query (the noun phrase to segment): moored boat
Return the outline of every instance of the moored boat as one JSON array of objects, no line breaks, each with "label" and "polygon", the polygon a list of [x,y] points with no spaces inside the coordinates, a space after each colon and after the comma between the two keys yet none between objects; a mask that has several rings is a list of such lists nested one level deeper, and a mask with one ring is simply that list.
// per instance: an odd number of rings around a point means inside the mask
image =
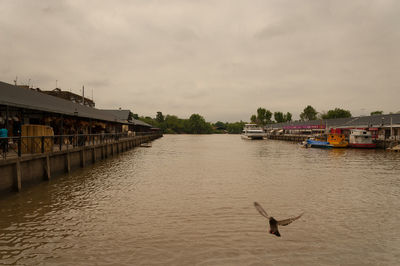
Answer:
[{"label": "moored boat", "polygon": [[350,134],[349,141],[349,146],[355,148],[376,148],[376,143],[373,142],[372,136],[371,132],[370,132],[366,130],[356,129],[352,129]]},{"label": "moored boat", "polygon": [[265,131],[262,128],[255,124],[245,124],[245,125],[242,132],[241,137],[245,139],[262,139],[267,136],[266,135]]},{"label": "moored boat", "polygon": [[328,143],[334,147],[332,148],[346,148],[349,144],[347,140],[346,142],[345,135],[343,134],[331,133],[333,134],[328,134],[328,136],[327,141],[330,142]]},{"label": "moored boat", "polygon": [[328,142],[312,139],[308,139],[303,142],[304,147],[309,148],[309,147],[314,148],[332,148],[333,146]]}]

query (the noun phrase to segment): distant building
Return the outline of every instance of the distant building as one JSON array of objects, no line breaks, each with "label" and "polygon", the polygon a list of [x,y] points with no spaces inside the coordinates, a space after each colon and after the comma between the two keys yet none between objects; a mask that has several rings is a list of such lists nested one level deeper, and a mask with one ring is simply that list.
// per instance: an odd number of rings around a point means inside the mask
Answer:
[{"label": "distant building", "polygon": [[63,99],[68,100],[74,103],[77,103],[82,104],[84,98],[84,103],[83,105],[93,108],[95,107],[95,102],[90,99],[82,97],[82,95],[80,95],[73,93],[69,91],[62,91],[61,89],[57,88],[53,89],[55,90],[47,91],[37,90],[37,91],[53,96],[58,97]]}]

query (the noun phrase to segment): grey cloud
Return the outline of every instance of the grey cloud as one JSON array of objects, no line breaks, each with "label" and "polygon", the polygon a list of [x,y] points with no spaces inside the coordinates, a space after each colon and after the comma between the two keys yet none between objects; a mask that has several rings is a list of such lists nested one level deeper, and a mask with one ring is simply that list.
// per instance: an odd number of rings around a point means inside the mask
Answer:
[{"label": "grey cloud", "polygon": [[256,0],[251,2],[239,0],[231,1],[107,1],[23,1],[3,0],[0,4],[0,80],[11,83],[17,74],[22,82],[30,80],[44,89],[54,89],[56,79],[60,87],[79,92],[83,85],[94,92],[96,106],[107,108],[117,107],[132,108],[136,113],[154,116],[156,111],[186,117],[195,112],[201,113],[209,120],[246,120],[260,106],[276,111],[290,111],[297,116],[306,105],[311,104],[319,111],[341,106],[359,115],[361,108],[382,109],[386,112],[399,110],[397,101],[400,63],[400,34],[398,29],[400,1],[349,1],[325,1],[313,0],[291,1]]}]

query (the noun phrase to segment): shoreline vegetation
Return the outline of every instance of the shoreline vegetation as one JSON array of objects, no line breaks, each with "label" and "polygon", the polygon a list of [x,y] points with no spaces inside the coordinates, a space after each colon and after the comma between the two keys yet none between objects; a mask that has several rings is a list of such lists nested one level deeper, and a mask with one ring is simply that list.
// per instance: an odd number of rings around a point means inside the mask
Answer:
[{"label": "shoreline vegetation", "polygon": [[[130,113],[130,118],[138,119],[162,130],[163,134],[240,134],[245,124],[249,122],[242,121],[236,122],[223,122],[219,121],[215,123],[206,122],[205,118],[199,114],[193,114],[187,119],[180,118],[175,115],[164,115],[160,110],[154,118],[147,116],[140,116],[137,114]],[[271,111],[261,107],[259,107],[255,113],[250,117],[250,123],[253,123],[262,126],[269,124],[293,121],[291,113],[276,112],[272,113]],[[339,108],[327,111],[318,112],[309,104],[300,115],[300,121],[305,121],[321,119],[329,119],[353,117],[350,111]],[[381,114],[384,112],[382,111],[373,111],[370,115]]]}]

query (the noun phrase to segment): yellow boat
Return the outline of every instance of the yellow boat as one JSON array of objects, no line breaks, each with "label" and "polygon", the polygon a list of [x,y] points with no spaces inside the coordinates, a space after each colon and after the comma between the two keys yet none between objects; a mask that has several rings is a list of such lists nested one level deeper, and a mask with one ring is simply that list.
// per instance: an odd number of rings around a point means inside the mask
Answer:
[{"label": "yellow boat", "polygon": [[336,134],[328,134],[328,136],[327,140],[333,147],[334,148],[345,148],[347,147],[349,143],[345,140],[345,136],[344,134],[340,134],[334,133]]}]

